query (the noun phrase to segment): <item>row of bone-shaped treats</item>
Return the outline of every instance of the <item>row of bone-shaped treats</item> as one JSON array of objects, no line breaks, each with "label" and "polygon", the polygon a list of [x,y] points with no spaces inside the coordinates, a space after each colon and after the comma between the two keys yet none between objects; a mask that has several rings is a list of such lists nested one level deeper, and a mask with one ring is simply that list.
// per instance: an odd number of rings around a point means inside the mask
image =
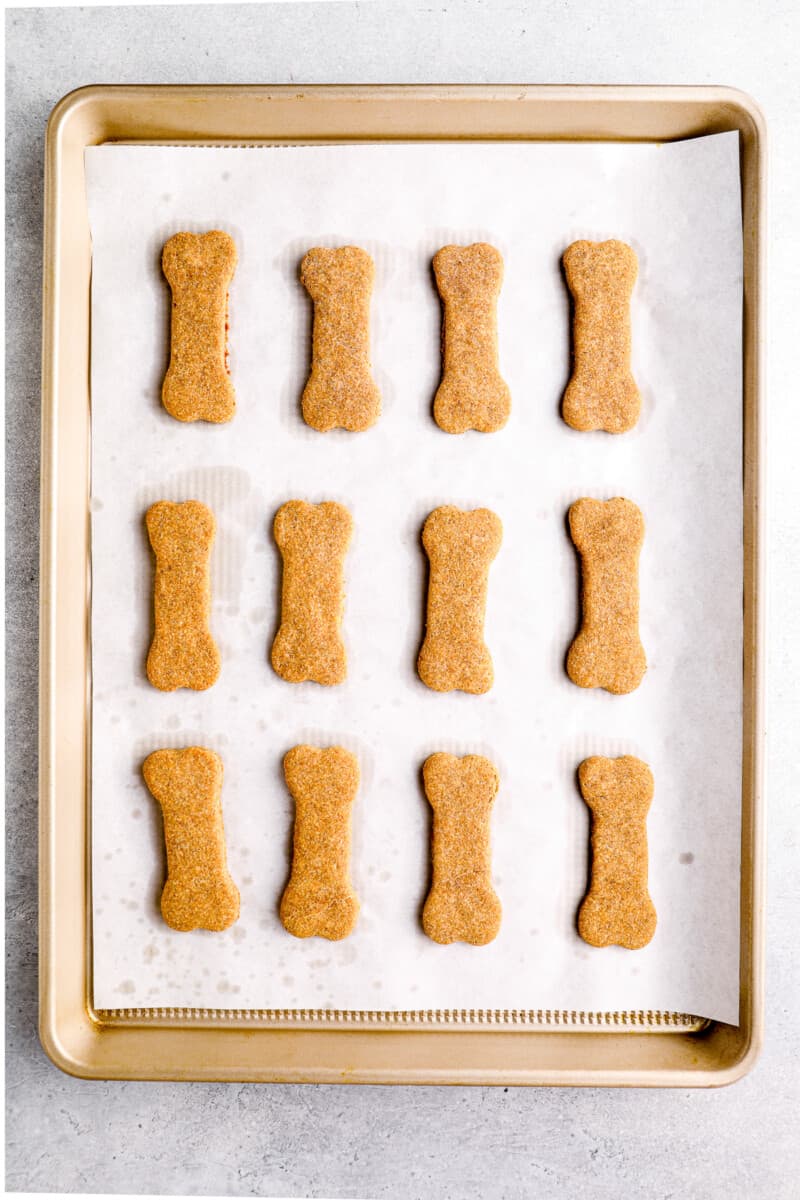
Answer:
[{"label": "row of bone-shaped treats", "polygon": [[[633,502],[620,498],[604,501],[582,498],[569,507],[569,529],[581,560],[582,623],[567,655],[567,675],[582,688],[600,687],[618,695],[636,689],[647,665],[639,634],[638,560],[644,533],[643,517]],[[309,503],[293,499],[278,509],[272,530],[283,559],[281,622],[270,651],[273,670],[286,681],[336,685],[346,679],[347,663],[342,631],[345,602],[345,559],[354,526],[348,509],[336,502]],[[502,526],[498,516],[486,508],[464,511],[450,505],[434,509],[423,524],[422,539],[429,563],[425,632],[417,662],[418,677],[433,691],[483,694],[491,688],[494,676],[492,659],[483,634],[490,565],[501,548]],[[214,513],[198,500],[177,503],[162,500],[147,510],[146,523],[155,558],[154,599],[155,630],[146,666],[149,682],[164,692],[184,687],[203,691],[217,680],[222,660],[209,626],[211,605],[210,561],[215,533]]]},{"label": "row of bone-shaped treats", "polygon": [[[360,905],[351,881],[351,814],[361,778],[357,756],[340,746],[322,748],[298,744],[286,754],[283,765],[287,787],[295,802],[292,867],[278,910],[283,927],[296,938],[321,937],[338,941],[355,931]],[[432,808],[431,883],[422,913],[422,929],[435,942],[486,945],[498,935],[502,914],[501,902],[492,884],[490,814],[500,783],[496,767],[484,756],[435,753],[425,760],[422,771],[425,794]],[[240,894],[228,870],[221,797],[223,762],[214,751],[196,746],[181,750],[157,750],[143,762],[143,775],[148,788],[162,808],[168,875],[161,897],[162,916],[171,929],[224,931],[239,918]],[[655,933],[656,913],[648,891],[646,818],[654,790],[650,768],[636,757],[592,758],[583,761],[577,770],[581,793],[592,813],[590,885],[578,912],[577,927],[582,938],[592,946],[620,945],[633,950],[647,944]]]},{"label": "row of bone-shaped treats", "polygon": [[[638,268],[635,252],[617,239],[594,243],[583,240],[570,245],[561,258],[573,303],[573,371],[561,405],[564,421],[575,429],[617,433],[632,429],[639,417],[640,397],[630,369],[630,299]],[[236,402],[228,365],[228,293],[237,262],[236,244],[227,233],[212,231],[205,234],[177,233],[165,245],[161,264],[172,291],[171,355],[161,395],[165,409],[180,421],[225,422],[233,418]],[[362,248],[347,246],[335,249],[312,248],[301,261],[300,277],[314,304],[311,371],[302,398],[303,418],[313,429],[363,431],[378,421],[382,399],[371,373],[369,319],[375,264]],[[503,261],[498,249],[483,242],[468,246],[446,245],[433,256],[433,271],[443,308],[441,380],[432,409],[437,424],[447,433],[498,431],[508,422],[512,399],[498,367],[497,302],[503,278]]]}]

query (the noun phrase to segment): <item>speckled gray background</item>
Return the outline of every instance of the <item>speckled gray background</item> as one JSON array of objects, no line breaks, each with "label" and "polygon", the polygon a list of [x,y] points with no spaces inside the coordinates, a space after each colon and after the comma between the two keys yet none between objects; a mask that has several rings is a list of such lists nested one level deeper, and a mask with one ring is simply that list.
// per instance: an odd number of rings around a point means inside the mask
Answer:
[{"label": "speckled gray background", "polygon": [[[402,1198],[526,1197],[788,1197],[795,1194],[800,1155],[796,1126],[798,1088],[798,891],[796,814],[800,783],[795,746],[800,715],[798,609],[800,517],[796,462],[800,426],[795,348],[800,271],[798,232],[800,94],[794,83],[800,16],[789,0],[761,3],[757,16],[745,0],[676,0],[655,6],[635,0],[541,0],[536,4],[363,4],[8,10],[7,116],[8,694],[7,1187],[12,1190]],[[319,1087],[87,1083],[65,1077],[45,1059],[36,1035],[36,705],[40,300],[43,136],[46,117],[59,96],[82,84],[106,82],[554,82],[723,83],[743,87],[760,101],[769,119],[773,168],[771,282],[771,428],[770,865],[767,1041],[761,1060],[749,1078],[721,1092],[687,1092]]]}]

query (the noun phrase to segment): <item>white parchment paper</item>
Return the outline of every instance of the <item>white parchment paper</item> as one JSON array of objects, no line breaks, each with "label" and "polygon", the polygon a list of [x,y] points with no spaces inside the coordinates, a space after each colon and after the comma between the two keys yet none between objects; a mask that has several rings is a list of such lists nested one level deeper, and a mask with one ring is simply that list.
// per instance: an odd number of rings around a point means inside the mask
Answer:
[{"label": "white parchment paper", "polygon": [[[98,147],[85,154],[92,239],[92,558],[94,1002],[99,1007],[663,1009],[737,1022],[742,662],[741,227],[737,138],[729,134],[669,145],[426,144],[240,149]],[[281,756],[302,741],[345,744],[359,754],[363,780],[354,815],[353,879],[363,905],[357,931],[342,943],[293,939],[278,922],[277,907],[288,873],[293,812],[282,778]],[[563,660],[577,624],[577,560],[564,525],[568,505],[580,496],[633,498],[648,528],[641,563],[641,631],[650,666],[640,689],[623,698],[577,688],[566,677]],[[569,373],[569,308],[558,259],[571,240],[615,236],[634,245],[641,267],[633,301],[633,369],[644,399],[639,426],[623,436],[573,433],[559,418],[559,401]],[[502,784],[493,813],[493,877],[504,908],[501,933],[489,947],[435,946],[420,930],[419,915],[429,882],[429,812],[420,787],[420,763],[440,749],[487,754],[498,766]],[[271,671],[267,653],[277,626],[281,563],[270,534],[273,514],[289,498],[338,499],[354,514],[355,537],[347,562],[348,680],[338,688],[286,684]],[[240,921],[224,934],[172,932],[157,907],[165,869],[160,813],[141,781],[141,762],[152,749],[197,743],[219,750],[226,766],[223,799],[230,868],[243,896]],[[658,911],[658,933],[644,950],[591,949],[576,935],[575,916],[587,882],[588,814],[575,784],[579,761],[596,754],[636,753],[651,765],[657,786],[649,819],[650,889]],[[490,573],[486,634],[495,664],[495,686],[485,697],[434,694],[415,677],[427,577],[419,530],[429,510],[445,502],[493,508],[503,520],[504,542]],[[160,248],[172,232],[216,227],[235,236],[240,259],[230,296],[230,352],[239,410],[229,426],[181,425],[159,405],[168,351],[169,292],[160,272]],[[298,401],[308,369],[311,305],[298,280],[298,264],[309,246],[349,244],[364,246],[377,262],[371,349],[385,410],[370,432],[317,434],[302,423]],[[217,513],[212,626],[224,658],[220,681],[206,693],[159,694],[143,675],[151,627],[152,563],[142,519],[147,505],[159,499],[201,498]],[[440,311],[429,262],[440,245],[490,240],[505,256],[505,279],[499,305],[500,361],[514,401],[510,422],[499,434],[444,435],[430,418],[439,372]]]}]

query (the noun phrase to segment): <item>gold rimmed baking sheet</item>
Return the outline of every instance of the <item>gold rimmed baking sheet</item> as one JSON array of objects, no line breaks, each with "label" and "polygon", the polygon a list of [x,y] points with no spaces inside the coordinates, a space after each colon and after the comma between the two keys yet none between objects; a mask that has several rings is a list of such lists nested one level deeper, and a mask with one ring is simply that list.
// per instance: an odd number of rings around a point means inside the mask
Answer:
[{"label": "gold rimmed baking sheet", "polygon": [[[759,608],[761,313],[764,223],[764,130],[759,111],[746,97],[722,88],[115,88],[88,88],[62,101],[50,119],[47,154],[43,397],[41,843],[42,928],[41,1033],[46,1050],[63,1068],[90,1077],[340,1080],[369,1081],[707,1085],[729,1081],[749,1068],[760,1042],[762,1002],[761,621]],[[741,1018],[739,1027],[674,1025],[669,1018],[652,1037],[647,1022],[593,1024],[587,1013],[569,1021],[463,1019],[386,1024],[373,1014],[341,1027],[258,1013],[246,1020],[223,1015],[200,1020],[182,1013],[167,1020],[93,1012],[89,1002],[88,948],[90,944],[86,762],[88,730],[85,714],[87,581],[89,280],[90,261],[81,165],[84,146],[112,140],[227,143],[430,138],[671,139],[733,129],[740,130],[745,237],[745,676],[742,868]]]}]

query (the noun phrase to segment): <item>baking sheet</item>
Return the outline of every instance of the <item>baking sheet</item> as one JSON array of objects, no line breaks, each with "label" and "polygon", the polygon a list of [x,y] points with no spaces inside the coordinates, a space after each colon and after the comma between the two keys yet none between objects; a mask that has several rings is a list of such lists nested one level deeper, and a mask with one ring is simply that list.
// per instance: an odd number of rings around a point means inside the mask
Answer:
[{"label": "baking sheet", "polygon": [[[460,144],[234,149],[102,146],[85,154],[93,255],[92,330],[93,1003],[99,1008],[174,1007],[391,1009],[452,1008],[654,1009],[687,1011],[733,1023],[737,1020],[741,750],[741,225],[737,134],[668,145]],[[562,663],[577,622],[577,560],[566,533],[565,511],[575,497],[622,494],[640,504],[648,527],[641,563],[642,637],[651,664],[642,686],[627,698],[580,690],[568,681]],[[574,433],[559,419],[558,402],[568,375],[568,305],[558,257],[572,239],[612,236],[630,241],[641,261],[633,307],[634,371],[644,399],[637,430],[618,438]],[[288,874],[292,811],[279,764],[287,748],[301,741],[345,744],[362,760],[362,785],[354,816],[353,877],[363,908],[355,935],[339,944],[292,939],[278,922],[277,905]],[[499,766],[502,784],[493,815],[494,879],[505,910],[501,934],[489,947],[435,946],[420,932],[419,914],[428,884],[429,816],[419,783],[420,763],[436,749],[485,753]],[[277,625],[281,565],[269,532],[276,507],[293,497],[347,503],[357,529],[347,563],[349,680],[335,689],[286,684],[272,673],[266,655]],[[587,881],[588,814],[574,783],[577,763],[592,753],[636,753],[651,764],[657,787],[649,821],[651,891],[660,917],[655,939],[645,950],[591,949],[577,937],[574,918]],[[241,920],[225,934],[174,933],[157,913],[164,863],[160,816],[140,777],[149,750],[198,742],[218,750],[225,760],[224,810],[231,871],[242,892]],[[445,502],[494,508],[504,523],[504,545],[491,570],[486,628],[496,683],[486,697],[433,694],[415,676],[427,576],[418,531],[430,508]],[[240,260],[230,294],[231,365],[240,410],[230,426],[181,425],[165,415],[158,397],[167,359],[169,293],[158,268],[161,245],[173,231],[222,227],[236,237]],[[296,277],[300,259],[310,245],[363,245],[376,260],[372,339],[374,370],[385,401],[381,421],[368,434],[317,434],[303,425],[298,407],[309,359],[310,303]],[[482,239],[499,246],[507,266],[499,308],[501,369],[512,391],[513,416],[500,434],[450,437],[435,427],[429,412],[439,373],[440,311],[428,264],[440,245]],[[154,499],[203,499],[217,514],[212,626],[225,660],[220,681],[207,693],[158,694],[145,680],[153,573],[142,516]]]}]

